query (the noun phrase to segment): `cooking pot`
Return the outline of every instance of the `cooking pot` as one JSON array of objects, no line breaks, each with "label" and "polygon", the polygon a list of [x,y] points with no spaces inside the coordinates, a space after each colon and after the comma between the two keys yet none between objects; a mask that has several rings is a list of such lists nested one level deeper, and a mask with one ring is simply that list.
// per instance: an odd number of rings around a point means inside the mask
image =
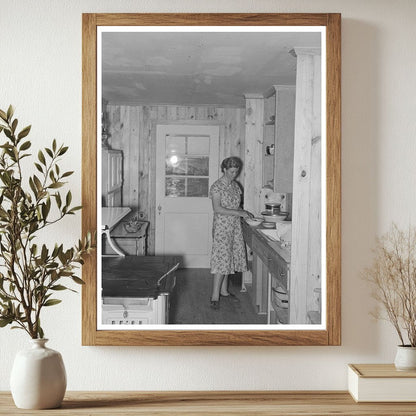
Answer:
[{"label": "cooking pot", "polygon": [[278,214],[280,211],[281,204],[279,203],[265,203],[265,207],[266,211],[270,212],[272,214]]}]

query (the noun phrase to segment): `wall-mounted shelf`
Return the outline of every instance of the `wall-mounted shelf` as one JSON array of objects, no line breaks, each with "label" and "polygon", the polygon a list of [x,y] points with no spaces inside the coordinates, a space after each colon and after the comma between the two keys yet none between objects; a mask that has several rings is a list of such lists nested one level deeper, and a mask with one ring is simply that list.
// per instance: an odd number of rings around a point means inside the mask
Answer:
[{"label": "wall-mounted shelf", "polygon": [[263,165],[263,185],[273,181],[274,185],[274,191],[281,193],[291,193],[293,186],[294,129],[295,121],[295,99],[296,89],[294,86],[280,85],[273,85],[264,95],[264,128],[264,134],[263,141],[265,148],[273,144],[280,151],[274,153],[274,158],[265,158]]}]

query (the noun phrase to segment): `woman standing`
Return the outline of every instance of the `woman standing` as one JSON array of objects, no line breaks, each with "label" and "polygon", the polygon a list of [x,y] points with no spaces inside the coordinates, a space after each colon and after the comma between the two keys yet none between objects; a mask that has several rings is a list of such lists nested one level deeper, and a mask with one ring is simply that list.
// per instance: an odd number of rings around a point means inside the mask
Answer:
[{"label": "woman standing", "polygon": [[247,270],[246,250],[242,232],[242,228],[240,219],[254,216],[240,207],[241,203],[241,196],[242,192],[235,180],[239,174],[242,166],[242,161],[236,157],[230,157],[223,160],[221,164],[221,170],[224,174],[210,187],[210,199],[211,197],[214,212],[213,227],[213,242],[211,258],[211,272],[213,275],[213,281],[211,301],[211,307],[218,310],[220,296],[234,296],[228,292],[228,275],[237,272],[242,272]]}]

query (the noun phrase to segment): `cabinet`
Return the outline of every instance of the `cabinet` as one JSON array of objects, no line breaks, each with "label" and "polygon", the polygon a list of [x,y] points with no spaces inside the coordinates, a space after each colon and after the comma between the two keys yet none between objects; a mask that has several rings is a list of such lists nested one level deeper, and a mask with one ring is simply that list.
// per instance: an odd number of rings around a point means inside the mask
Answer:
[{"label": "cabinet", "polygon": [[294,147],[295,109],[295,102],[296,90],[294,86],[288,86],[274,85],[271,89],[266,92],[264,96],[264,105],[263,156],[263,186],[270,186],[275,192],[284,193],[293,193],[293,169]]},{"label": "cabinet", "polygon": [[121,150],[116,150],[104,148],[102,150],[102,206],[122,206],[122,196],[123,174],[123,154]]},{"label": "cabinet", "polygon": [[269,253],[265,243],[255,234],[252,237],[253,262],[252,265],[253,280],[252,284],[253,292],[253,301],[259,314],[268,314],[268,294],[269,290],[268,273],[268,263],[270,254]]},{"label": "cabinet", "polygon": [[[133,213],[130,213],[120,222],[113,228],[111,230],[111,238],[120,249],[127,255],[147,255],[147,243],[149,222],[136,220]],[[116,254],[115,253],[105,238],[103,241],[103,254],[108,255]],[[129,224],[132,219],[137,223],[137,227],[133,230],[129,229]]]},{"label": "cabinet", "polygon": [[251,266],[252,276],[252,280],[249,289],[250,296],[254,307],[259,314],[268,314],[267,322],[273,324],[290,324],[289,303],[290,263],[290,252],[280,247],[279,243],[270,242],[261,232],[259,227],[250,227],[243,221],[243,234],[246,243],[252,253],[253,259]]},{"label": "cabinet", "polygon": [[288,290],[290,277],[290,263],[280,256],[278,252],[271,247],[267,242],[254,231],[251,240],[253,255],[252,274],[253,272],[252,291],[252,300],[259,314],[268,314],[268,323],[275,324],[277,323],[286,324],[290,323],[288,298],[289,298]]},{"label": "cabinet", "polygon": [[287,324],[290,322],[289,311],[289,302],[288,283],[290,279],[290,264],[284,261],[279,255],[275,254],[269,260],[268,268],[270,275],[270,324]]}]

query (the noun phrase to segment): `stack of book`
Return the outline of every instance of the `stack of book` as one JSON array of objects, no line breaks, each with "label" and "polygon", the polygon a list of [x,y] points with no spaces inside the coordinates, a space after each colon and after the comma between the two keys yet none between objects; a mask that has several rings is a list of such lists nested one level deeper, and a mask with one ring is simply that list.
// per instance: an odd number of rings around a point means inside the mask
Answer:
[{"label": "stack of book", "polygon": [[398,371],[393,364],[348,364],[348,388],[351,395],[356,402],[416,402],[416,371]]}]

